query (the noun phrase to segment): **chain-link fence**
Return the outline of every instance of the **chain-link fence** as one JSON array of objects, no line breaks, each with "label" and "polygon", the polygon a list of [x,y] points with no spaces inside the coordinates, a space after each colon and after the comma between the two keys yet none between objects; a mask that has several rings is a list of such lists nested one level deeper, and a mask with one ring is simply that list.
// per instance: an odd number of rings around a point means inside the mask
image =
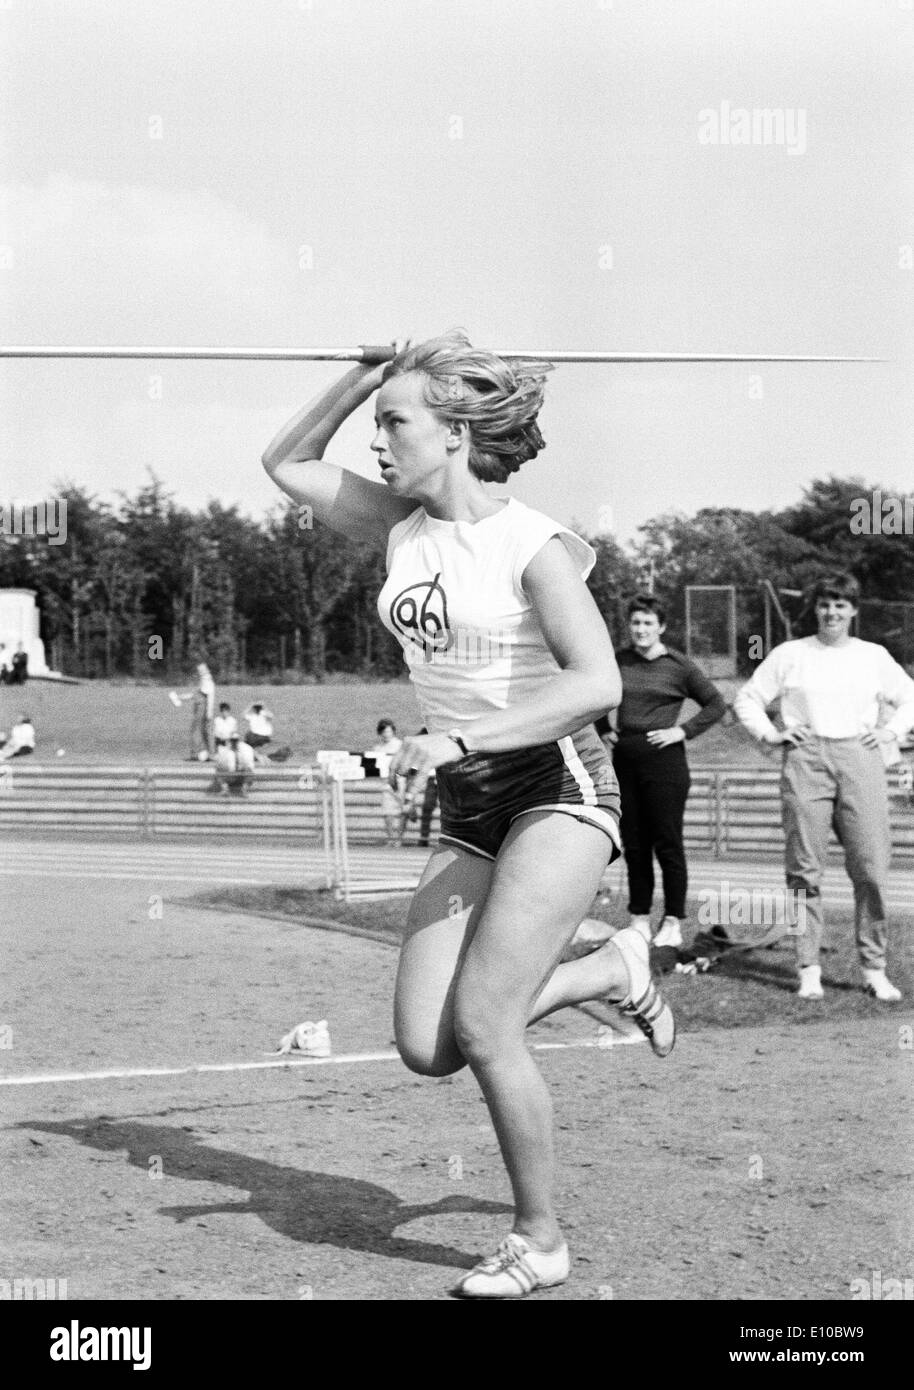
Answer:
[{"label": "chain-link fence", "polygon": [[[765,586],[739,586],[736,590],[735,618],[736,662],[739,675],[749,676],[771,649],[788,639],[813,635],[818,628],[813,607],[798,590],[770,589],[766,598]],[[888,650],[894,659],[914,675],[914,602],[866,599],[860,602],[854,633],[863,640],[880,644]],[[683,599],[673,603],[666,639],[673,645],[685,650],[687,637]],[[693,642],[695,658],[704,670],[706,654]],[[717,645],[723,646],[722,638]]]}]

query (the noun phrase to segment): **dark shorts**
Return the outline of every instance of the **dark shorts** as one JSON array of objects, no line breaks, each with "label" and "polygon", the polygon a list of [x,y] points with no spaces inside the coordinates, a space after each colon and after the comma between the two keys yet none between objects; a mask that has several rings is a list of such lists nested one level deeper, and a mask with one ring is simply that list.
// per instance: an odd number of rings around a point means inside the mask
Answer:
[{"label": "dark shorts", "polygon": [[245,736],[245,742],[250,746],[254,748],[259,748],[271,742],[271,737],[249,732]]},{"label": "dark shorts", "polygon": [[604,831],[611,843],[608,863],[619,855],[619,792],[612,765],[596,732],[589,726],[575,734],[541,745],[495,754],[472,753],[457,762],[437,767],[441,811],[441,844],[453,844],[494,861],[514,819],[536,810],[549,810],[571,815]]}]

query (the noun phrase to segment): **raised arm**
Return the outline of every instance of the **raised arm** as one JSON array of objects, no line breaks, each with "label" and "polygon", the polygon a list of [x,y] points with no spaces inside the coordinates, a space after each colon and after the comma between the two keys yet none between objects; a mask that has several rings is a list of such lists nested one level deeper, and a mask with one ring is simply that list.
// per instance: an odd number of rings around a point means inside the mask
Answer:
[{"label": "raised arm", "polygon": [[281,428],[261,457],[269,477],[296,503],[312,507],[314,518],[338,533],[358,540],[385,541],[392,527],[415,510],[416,502],[393,496],[384,485],[324,461],[323,451],[344,420],[373,394],[382,382],[383,367],[357,366],[316,397]]}]

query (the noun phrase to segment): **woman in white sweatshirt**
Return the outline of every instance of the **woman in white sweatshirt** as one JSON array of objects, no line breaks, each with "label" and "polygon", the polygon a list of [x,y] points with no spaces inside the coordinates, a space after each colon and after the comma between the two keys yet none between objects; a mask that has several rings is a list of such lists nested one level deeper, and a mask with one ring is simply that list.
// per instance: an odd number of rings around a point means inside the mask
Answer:
[{"label": "woman in white sweatshirt", "polygon": [[[801,999],[822,998],[819,958],[823,927],[820,887],[829,834],[833,824],[845,852],[847,871],[854,887],[856,940],[865,986],[879,1000],[897,1003],[902,994],[886,977],[887,914],[885,889],[891,846],[885,767],[898,759],[898,742],[914,725],[914,682],[882,646],[852,637],[849,629],[859,603],[859,585],[852,575],[838,572],[821,578],[812,590],[819,632],[814,636],[782,643],[766,658],[733,703],[736,714],[751,733],[761,741],[784,746],[781,786],[788,887],[803,894],[796,934]],[[773,724],[765,712],[775,699],[780,699],[783,731]],[[896,707],[888,723],[879,725],[880,701]]]}]

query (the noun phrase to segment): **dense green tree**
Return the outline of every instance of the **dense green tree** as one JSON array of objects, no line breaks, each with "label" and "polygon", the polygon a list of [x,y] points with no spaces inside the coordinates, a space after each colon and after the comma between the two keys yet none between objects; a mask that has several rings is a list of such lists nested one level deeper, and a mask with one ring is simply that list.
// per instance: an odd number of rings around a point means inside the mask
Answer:
[{"label": "dense green tree", "polygon": [[[67,504],[65,544],[53,545],[42,535],[0,533],[0,586],[34,588],[42,610],[42,631],[53,663],[78,676],[117,675],[178,681],[196,661],[206,660],[220,680],[289,672],[319,680],[333,670],[388,677],[404,673],[399,647],[380,622],[375,603],[386,573],[383,548],[340,538],[314,522],[307,509],[282,504],[260,522],[213,501],[199,513],[183,508],[152,473],[146,483],[111,508],[72,482],[59,483],[56,495]],[[606,534],[591,538],[598,557],[588,584],[617,644],[626,639],[625,602],[648,582],[669,609],[668,640],[682,646],[684,591],[689,584],[733,584],[737,589],[738,649],[746,666],[751,638],[763,632],[762,585],[768,581],[791,616],[797,633],[810,629],[811,615],[801,596],[816,576],[835,567],[850,569],[862,582],[861,635],[885,643],[899,659],[914,663],[914,526],[896,535],[873,514],[870,529],[850,525],[880,490],[858,478],[813,480],[795,507],[758,513],[738,508],[703,508],[692,517],[668,512],[645,523],[635,544],[624,548]],[[785,634],[775,623],[774,641]]]}]

